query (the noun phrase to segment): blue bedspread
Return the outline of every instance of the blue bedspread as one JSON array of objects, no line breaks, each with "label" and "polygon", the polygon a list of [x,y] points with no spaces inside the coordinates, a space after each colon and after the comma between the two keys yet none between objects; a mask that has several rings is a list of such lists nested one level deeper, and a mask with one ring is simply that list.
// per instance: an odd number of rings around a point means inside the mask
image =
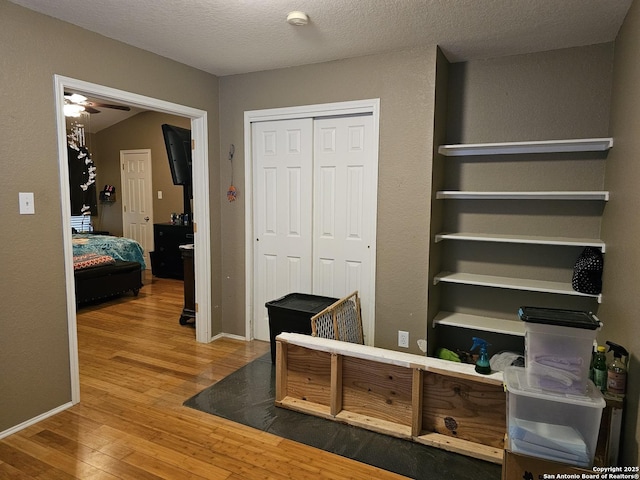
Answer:
[{"label": "blue bedspread", "polygon": [[142,246],[137,242],[131,239],[119,237],[103,235],[81,234],[73,234],[73,252],[74,256],[88,253],[93,253],[110,256],[116,260],[133,261],[140,263],[142,270],[146,268]]}]

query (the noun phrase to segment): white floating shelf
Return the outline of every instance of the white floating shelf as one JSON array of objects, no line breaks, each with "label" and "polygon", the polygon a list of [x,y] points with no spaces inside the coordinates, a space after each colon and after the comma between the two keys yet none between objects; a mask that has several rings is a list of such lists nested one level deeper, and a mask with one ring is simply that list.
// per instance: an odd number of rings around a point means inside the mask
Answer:
[{"label": "white floating shelf", "polygon": [[574,139],[563,140],[541,141],[492,143],[465,144],[443,145],[439,146],[438,151],[441,155],[450,156],[506,155],[515,154],[542,153],[583,152],[591,151],[592,152],[609,150],[613,145],[613,138],[606,138]]},{"label": "white floating shelf", "polygon": [[609,191],[528,191],[530,192],[518,191],[507,192],[501,191],[439,191],[435,194],[437,199],[462,199],[481,200],[485,199],[490,200],[501,200],[592,200],[609,201]]},{"label": "white floating shelf", "polygon": [[433,321],[433,326],[440,325],[459,327],[483,331],[519,336],[525,336],[525,327],[524,322],[518,319],[510,320],[506,319],[451,312],[441,311],[436,316]]},{"label": "white floating shelf", "polygon": [[577,296],[588,297],[597,299],[598,303],[601,303],[602,298],[601,294],[595,295],[587,294],[575,291],[569,283],[516,278],[466,273],[462,273],[442,272],[434,277],[434,285],[440,282],[490,287],[507,289]]},{"label": "white floating shelf", "polygon": [[514,235],[492,234],[464,233],[441,233],[435,235],[435,242],[439,242],[443,240],[454,240],[477,241],[504,243],[527,244],[566,246],[591,246],[601,249],[602,253],[605,253],[605,243],[599,239],[536,236]]}]

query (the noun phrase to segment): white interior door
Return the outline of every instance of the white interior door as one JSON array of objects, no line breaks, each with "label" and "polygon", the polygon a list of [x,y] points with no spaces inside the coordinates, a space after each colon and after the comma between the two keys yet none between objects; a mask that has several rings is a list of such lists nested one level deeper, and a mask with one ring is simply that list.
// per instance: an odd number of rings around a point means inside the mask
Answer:
[{"label": "white interior door", "polygon": [[[341,298],[357,290],[361,299],[368,299],[372,292],[374,278],[372,270],[372,246],[375,235],[376,198],[375,171],[378,165],[375,161],[373,135],[373,115],[319,118],[314,121],[314,144],[313,267],[313,294]],[[372,313],[365,300],[362,307],[363,327],[366,341],[372,332]]]},{"label": "white interior door", "polygon": [[151,168],[151,149],[140,149],[138,150],[121,150],[120,154],[123,215],[123,236],[137,241],[143,247],[146,266],[148,270],[151,264],[149,254],[153,249],[153,233],[152,229],[153,221],[152,175]]},{"label": "white interior door", "polygon": [[268,314],[264,304],[291,292],[312,293],[312,180],[313,120],[309,119],[283,120],[255,123],[252,127],[254,178],[254,283],[254,338],[261,340],[269,340]]}]

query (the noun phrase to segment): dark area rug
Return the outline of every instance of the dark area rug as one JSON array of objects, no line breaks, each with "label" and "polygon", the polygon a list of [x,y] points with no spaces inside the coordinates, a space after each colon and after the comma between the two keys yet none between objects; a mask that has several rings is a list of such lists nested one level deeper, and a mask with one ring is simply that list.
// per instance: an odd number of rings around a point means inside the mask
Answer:
[{"label": "dark area rug", "polygon": [[184,402],[185,406],[214,415],[289,439],[415,479],[490,480],[500,480],[502,466],[491,463],[351,426],[296,412],[275,406],[275,367],[271,364],[270,354],[266,354]]}]

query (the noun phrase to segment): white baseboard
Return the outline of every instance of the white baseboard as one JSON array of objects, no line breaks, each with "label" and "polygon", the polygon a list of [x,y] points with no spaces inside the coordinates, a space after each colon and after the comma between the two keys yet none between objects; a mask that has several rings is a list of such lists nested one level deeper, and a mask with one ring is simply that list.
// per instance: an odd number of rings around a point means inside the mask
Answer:
[{"label": "white baseboard", "polygon": [[73,402],[69,402],[54,409],[37,416],[22,423],[0,433],[0,439],[1,439],[18,432],[47,418],[57,414],[73,406]]},{"label": "white baseboard", "polygon": [[247,341],[246,337],[232,334],[224,333],[220,333],[211,338],[211,341],[214,341],[220,338],[226,338],[238,340],[243,341]]}]

